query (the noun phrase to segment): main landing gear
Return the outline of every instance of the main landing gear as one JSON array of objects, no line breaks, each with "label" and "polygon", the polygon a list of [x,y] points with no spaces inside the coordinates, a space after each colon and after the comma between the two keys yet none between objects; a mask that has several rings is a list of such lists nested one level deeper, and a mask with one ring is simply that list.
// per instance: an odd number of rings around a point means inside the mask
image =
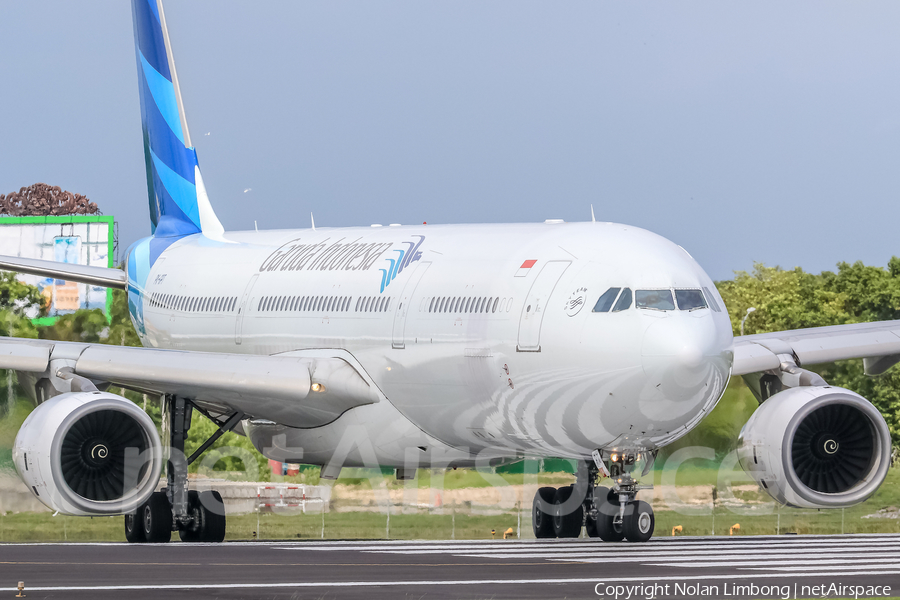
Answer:
[{"label": "main landing gear", "polygon": [[652,508],[645,502],[636,499],[637,492],[642,488],[632,476],[636,460],[637,453],[614,453],[609,456],[609,472],[615,484],[612,489],[595,485],[599,475],[599,468],[591,461],[580,462],[575,484],[559,488],[547,487],[539,488],[533,500],[532,521],[534,533],[537,538],[578,538],[584,526],[587,536],[611,542],[626,540],[633,542],[647,542],[654,532],[655,520]]},{"label": "main landing gear", "polygon": [[188,458],[184,455],[184,444],[190,427],[192,413],[195,407],[187,399],[175,396],[166,396],[164,402],[164,417],[168,426],[169,458],[167,465],[167,487],[161,491],[154,492],[147,501],[133,513],[124,516],[125,537],[129,543],[165,543],[170,541],[173,531],[177,531],[183,542],[221,542],[225,539],[226,525],[224,505],[220,494],[216,491],[202,491],[188,490],[188,465],[194,461],[224,433],[231,430],[244,415],[240,413],[232,414],[209,439]]}]

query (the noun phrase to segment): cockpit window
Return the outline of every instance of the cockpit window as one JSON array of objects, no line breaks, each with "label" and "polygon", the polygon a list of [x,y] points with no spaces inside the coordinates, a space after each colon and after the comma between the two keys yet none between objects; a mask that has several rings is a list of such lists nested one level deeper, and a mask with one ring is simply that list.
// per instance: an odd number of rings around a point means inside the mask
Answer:
[{"label": "cockpit window", "polygon": [[720,312],[720,309],[716,300],[714,296],[707,287],[704,287],[703,290],[711,308],[716,312]]},{"label": "cockpit window", "polygon": [[608,312],[616,298],[621,288],[614,287],[607,290],[598,300],[593,309],[593,312]]},{"label": "cockpit window", "polygon": [[671,290],[667,289],[659,289],[657,290],[637,290],[635,293],[635,304],[637,308],[643,308],[667,311],[676,309]]},{"label": "cockpit window", "polygon": [[679,310],[694,310],[708,307],[703,295],[702,292],[698,289],[677,289],[674,291]]},{"label": "cockpit window", "polygon": [[613,312],[620,312],[626,310],[631,307],[632,301],[632,291],[628,288],[624,288],[620,296],[613,309]]}]

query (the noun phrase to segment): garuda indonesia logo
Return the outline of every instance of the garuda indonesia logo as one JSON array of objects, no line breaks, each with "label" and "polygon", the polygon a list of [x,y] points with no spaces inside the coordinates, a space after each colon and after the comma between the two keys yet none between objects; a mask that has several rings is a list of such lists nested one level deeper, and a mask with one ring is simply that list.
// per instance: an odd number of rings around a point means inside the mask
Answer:
[{"label": "garuda indonesia logo", "polygon": [[390,263],[388,269],[380,269],[382,276],[380,292],[383,293],[385,289],[396,277],[402,270],[412,262],[418,261],[423,255],[418,249],[424,241],[425,236],[417,235],[411,237],[419,238],[418,242],[401,242],[409,247],[405,249],[395,249],[392,251],[400,254],[395,258],[386,258],[385,260]]}]

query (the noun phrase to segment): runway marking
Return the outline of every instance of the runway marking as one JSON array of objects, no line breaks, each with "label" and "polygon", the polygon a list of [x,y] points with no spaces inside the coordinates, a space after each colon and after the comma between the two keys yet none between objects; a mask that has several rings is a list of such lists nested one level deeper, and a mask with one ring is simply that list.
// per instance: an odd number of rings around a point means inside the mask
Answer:
[{"label": "runway marking", "polygon": [[[781,537],[736,539],[658,540],[644,544],[618,543],[612,544],[594,540],[545,540],[513,543],[498,541],[489,544],[468,542],[442,543],[415,542],[404,545],[372,542],[317,545],[288,545],[274,546],[279,550],[306,550],[312,552],[350,551],[362,554],[386,554],[402,556],[447,555],[463,559],[470,558],[496,560],[541,559],[558,564],[636,564],[687,569],[712,568],[727,570],[729,578],[732,573],[791,573],[828,571],[831,576],[836,568],[858,573],[868,570],[881,575],[888,574],[887,569],[900,568],[900,563],[889,562],[873,565],[872,560],[896,559],[900,548],[900,535],[871,537]],[[778,561],[777,566],[771,565],[771,561]]]},{"label": "runway marking", "polygon": [[[552,585],[582,583],[592,584],[633,582],[637,579],[633,576],[614,578],[599,577],[587,578],[504,579],[464,580],[424,580],[301,582],[279,583],[265,582],[249,583],[181,584],[112,585],[92,586],[28,586],[26,592],[123,591],[146,590],[194,590],[227,589],[351,587],[436,586],[501,585]],[[741,573],[726,576],[730,579],[746,579],[766,577],[778,578],[821,577],[821,573]],[[723,580],[723,575],[679,575],[675,576],[653,576],[652,581],[690,581]],[[900,575],[900,569],[888,571],[861,571],[831,572],[830,576]],[[0,588],[0,592],[18,591],[14,587]]]},{"label": "runway marking", "polygon": [[[244,546],[293,548],[335,546],[344,546],[348,549],[357,549],[362,546],[404,546],[416,544],[426,547],[441,545],[449,547],[464,545],[483,545],[540,546],[548,544],[559,546],[601,544],[607,547],[638,547],[628,542],[609,543],[590,538],[571,538],[571,541],[558,541],[554,539],[536,540],[532,539],[506,540],[485,539],[481,540],[424,540],[420,539],[398,540],[375,539],[371,540],[286,540],[230,541],[222,543],[206,543],[132,544],[125,542],[0,542],[0,547],[45,546],[58,546],[73,547],[77,546],[138,547],[209,547],[224,548]],[[808,543],[819,540],[835,544],[848,544],[866,542],[900,542],[900,534],[847,534],[843,535],[777,535],[730,537],[720,536],[658,537],[639,545],[645,547],[682,545],[690,547],[705,543],[733,545],[741,544],[786,543]]]},{"label": "runway marking", "polygon": [[[415,541],[404,545],[366,542],[337,545],[319,546],[318,543],[276,544],[278,550],[304,550],[320,552],[347,551],[379,552],[403,554],[436,553],[468,551],[485,552],[501,551],[514,552],[557,551],[561,552],[577,549],[595,549],[599,551],[618,551],[623,548],[638,549],[691,550],[711,549],[762,548],[793,546],[807,547],[812,540],[808,538],[799,539],[791,538],[766,541],[750,540],[744,541],[733,538],[711,543],[695,542],[661,542],[653,541],[637,545],[627,542],[614,543],[604,542],[597,539],[585,539],[581,541],[559,542],[552,540],[533,542],[512,542],[495,540],[487,543],[425,544]],[[867,541],[856,539],[827,540],[825,543],[847,547],[891,547],[900,546],[900,536],[889,539]]]},{"label": "runway marking", "polygon": [[[333,566],[366,567],[396,567],[399,563],[373,563],[365,562],[343,563],[288,563],[284,562],[270,563],[247,562],[237,563],[217,563],[213,562],[205,563],[150,563],[144,562],[114,563],[98,561],[90,562],[37,561],[0,561],[0,565],[31,565],[35,566],[44,565],[73,566],[133,566],[202,567],[227,566],[244,567],[329,567]],[[485,566],[485,562],[465,563],[453,562],[455,563],[434,563],[402,564],[405,568],[422,567],[460,567]],[[492,566],[546,566],[547,562],[518,562],[491,563]],[[567,561],[572,564],[590,564],[577,561]]]},{"label": "runway marking", "polygon": [[[468,556],[474,558],[489,558],[493,556],[504,558],[545,558],[561,554],[572,556],[593,556],[604,555],[617,556],[621,554],[623,545],[614,549],[603,546],[591,550],[582,546],[574,548],[530,548],[518,551],[510,548],[498,548],[454,551],[440,550],[421,550],[417,551],[397,550],[380,550],[356,549],[367,554],[388,554],[409,555],[446,554],[451,553],[457,556]],[[625,547],[631,552],[647,555],[656,552],[662,552],[666,555],[676,552],[695,555],[771,551],[774,546],[762,546],[751,548],[745,546],[735,547],[723,547],[707,550],[696,550],[684,548],[636,548],[631,545]],[[849,553],[864,550],[900,550],[900,544],[876,547],[862,545],[850,547],[818,548],[810,549],[808,543],[799,548],[787,548],[775,547],[775,551],[784,553],[831,552]]]},{"label": "runway marking", "polygon": [[[842,555],[851,553],[857,554],[859,550],[850,550],[838,549],[834,550],[820,549],[785,551],[761,549],[755,552],[717,552],[713,551],[693,552],[680,552],[675,554],[660,552],[642,552],[638,551],[630,555],[615,554],[581,553],[572,553],[562,556],[558,553],[510,554],[453,554],[457,556],[471,558],[499,558],[503,559],[518,558],[541,558],[557,560],[578,559],[584,562],[639,562],[661,558],[685,558],[689,557],[706,558],[718,556],[727,556],[731,559],[740,560],[756,557],[763,557],[767,559],[824,558],[838,558]],[[896,552],[878,552],[874,553],[866,552],[867,556],[875,557],[892,558],[898,556]]]},{"label": "runway marking", "polygon": [[[649,562],[647,566],[694,568],[742,567],[767,570],[781,567],[771,566],[761,566],[760,560],[750,561],[728,561],[681,562]],[[780,565],[832,565],[832,566],[823,566],[822,570],[834,568],[833,565],[846,566],[848,568],[856,568],[856,566],[872,568],[872,561],[868,558],[856,558],[854,559],[826,560],[819,559],[809,560],[791,560]],[[879,563],[879,567],[883,566],[892,567],[900,564],[900,563]],[[565,562],[560,559],[554,559],[560,562]]]},{"label": "runway marking", "polygon": [[[834,567],[822,566],[817,566],[803,567],[786,565],[784,566],[770,567],[766,568],[758,567],[753,567],[746,570],[769,570],[782,571],[786,572],[801,568],[805,571],[826,571]],[[893,562],[889,563],[883,563],[879,565],[890,569],[900,568],[900,562]],[[845,571],[854,569],[856,567],[852,565],[847,565],[842,567]],[[870,565],[858,565],[860,570],[868,568],[871,569],[873,565],[869,564]]]}]

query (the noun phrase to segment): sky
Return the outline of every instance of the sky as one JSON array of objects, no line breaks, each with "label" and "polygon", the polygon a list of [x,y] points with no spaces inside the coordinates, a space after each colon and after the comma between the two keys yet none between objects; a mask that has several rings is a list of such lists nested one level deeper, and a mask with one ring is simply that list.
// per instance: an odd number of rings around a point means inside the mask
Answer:
[{"label": "sky", "polygon": [[[900,2],[777,2],[443,1],[316,2],[300,1],[167,0],[165,10],[188,122],[210,199],[226,230],[308,227],[312,211],[317,227],[383,224],[572,221],[590,220],[591,204],[598,219],[647,228],[684,246],[715,280],[762,263],[819,272],[846,260],[881,266],[900,251],[898,228],[900,183]],[[150,233],[130,2],[122,0],[0,2],[0,194],[41,181],[86,195],[119,222],[120,258],[129,244]]]}]

